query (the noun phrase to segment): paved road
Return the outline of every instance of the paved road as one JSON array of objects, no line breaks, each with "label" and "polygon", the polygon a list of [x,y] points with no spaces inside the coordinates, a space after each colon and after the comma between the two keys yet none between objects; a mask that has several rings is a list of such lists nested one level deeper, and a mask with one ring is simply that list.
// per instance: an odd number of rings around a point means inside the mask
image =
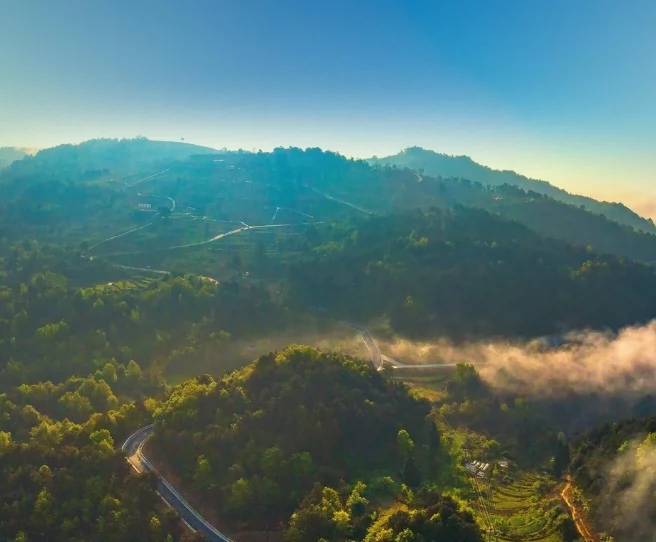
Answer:
[{"label": "paved road", "polygon": [[[371,334],[367,329],[352,323],[346,324],[359,332],[370,354],[370,365],[376,370],[381,371],[385,365],[389,366],[394,369],[414,369],[437,368],[455,368],[458,363],[405,364],[382,353],[376,342]],[[478,365],[478,362],[467,362],[474,365]]]},{"label": "paved road", "polygon": [[201,533],[211,542],[234,542],[226,535],[221,533],[202,518],[168,482],[161,476],[150,462],[143,454],[143,445],[152,433],[154,428],[152,424],[140,429],[128,437],[122,447],[130,463],[135,470],[142,473],[147,472],[154,472],[158,477],[157,489],[160,496],[167,506],[175,510],[192,531]]}]

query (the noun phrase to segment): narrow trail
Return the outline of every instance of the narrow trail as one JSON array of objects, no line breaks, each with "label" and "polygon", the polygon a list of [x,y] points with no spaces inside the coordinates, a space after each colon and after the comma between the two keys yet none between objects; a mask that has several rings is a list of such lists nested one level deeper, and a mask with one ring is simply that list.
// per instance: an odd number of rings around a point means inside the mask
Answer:
[{"label": "narrow trail", "polygon": [[138,191],[137,196],[144,197],[148,197],[156,199],[164,199],[170,201],[171,203],[170,212],[174,212],[176,208],[176,202],[173,198],[166,196],[162,196],[154,194],[144,194]]},{"label": "narrow trail", "polygon": [[286,208],[284,207],[276,207],[276,210],[272,218],[271,223],[272,225],[275,220],[279,211],[287,211],[301,215],[314,220],[314,216],[295,210]]},{"label": "narrow trail", "polygon": [[141,226],[111,237],[104,239],[92,246],[86,249],[83,253],[84,254],[107,242],[117,239],[129,234],[140,230],[153,225],[153,223],[148,223],[148,224]]},{"label": "narrow trail", "polygon": [[304,184],[305,187],[326,198],[332,201],[346,205],[361,212],[371,215],[375,215],[375,213],[347,201],[337,198],[326,193],[322,192],[315,188]]},{"label": "narrow trail", "polygon": [[570,475],[567,475],[566,484],[561,493],[562,498],[568,507],[580,535],[581,535],[585,542],[599,542],[599,538],[590,527],[584,512],[580,509],[580,505],[576,504],[573,494],[573,488]]},{"label": "narrow trail", "polygon": [[126,183],[125,181],[124,183],[126,187],[133,187],[143,182],[163,174],[169,171],[171,169],[169,168],[166,169],[155,174],[149,176],[145,178],[139,180],[131,184]]},{"label": "narrow trail", "polygon": [[[221,233],[208,240],[185,244],[143,251],[123,252],[117,253],[105,254],[104,257],[121,256],[131,256],[154,252],[161,252],[206,245],[212,243],[229,236],[234,235],[247,230],[255,230],[306,225],[311,224],[309,223],[272,224],[266,225],[257,225],[253,226],[242,223],[244,226],[230,231]],[[321,224],[321,222],[310,223],[312,224]]]}]

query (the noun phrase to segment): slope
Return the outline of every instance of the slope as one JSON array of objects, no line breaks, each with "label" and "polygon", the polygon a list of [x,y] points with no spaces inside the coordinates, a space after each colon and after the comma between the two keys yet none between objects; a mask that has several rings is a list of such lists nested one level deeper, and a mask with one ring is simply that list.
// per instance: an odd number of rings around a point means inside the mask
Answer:
[{"label": "slope", "polygon": [[37,150],[28,148],[21,147],[0,147],[0,170],[10,166],[14,161],[20,160],[27,156],[35,153]]},{"label": "slope", "polygon": [[101,160],[91,151],[75,162],[64,148],[60,166],[47,162],[39,169],[23,175],[17,166],[0,175],[0,206],[0,232],[12,240],[28,238],[44,242],[94,248],[92,257],[110,257],[114,263],[135,267],[197,272],[204,275],[225,277],[256,270],[261,278],[281,275],[281,266],[317,243],[314,226],[322,222],[348,221],[360,217],[392,214],[418,208],[454,209],[459,206],[478,207],[521,222],[538,233],[583,247],[591,247],[598,253],[625,257],[649,263],[656,262],[656,235],[642,233],[576,206],[569,205],[540,194],[505,185],[491,188],[463,179],[419,177],[410,170],[376,166],[317,149],[276,149],[271,153],[196,154],[185,159],[153,163],[158,154],[149,154],[138,163],[151,162],[130,176],[121,178],[114,171],[127,171],[135,161],[128,152],[118,152],[117,147],[150,146],[158,142],[102,142],[117,152],[108,153],[118,161],[117,170],[87,169],[111,164],[109,159]]},{"label": "slope", "polygon": [[[206,508],[215,510],[226,526],[233,524],[232,532],[256,529],[274,531],[289,520],[286,540],[305,542],[312,540],[382,540],[367,532],[379,515],[381,504],[388,508],[402,481],[415,488],[423,481],[430,481],[438,467],[425,460],[439,455],[440,439],[427,401],[414,397],[408,388],[386,379],[360,360],[336,353],[324,353],[306,346],[293,345],[278,353],[265,355],[250,365],[217,381],[207,375],[189,381],[174,390],[166,403],[154,413],[155,425],[150,453],[177,472],[183,483],[194,490]],[[471,514],[461,514],[452,502],[449,526],[407,525],[413,532],[427,529],[433,541],[459,540],[477,542],[482,538]],[[440,510],[433,510],[423,523],[440,514]],[[451,468],[445,459],[444,468]]]},{"label": "slope", "polygon": [[437,210],[363,219],[350,224],[318,229],[321,243],[290,270],[288,303],[293,306],[320,306],[340,317],[365,319],[388,314],[393,329],[411,337],[446,335],[454,337],[509,335],[535,336],[572,328],[615,328],[650,319],[656,311],[656,297],[651,293],[656,286],[656,274],[651,267],[608,256],[602,257],[592,252],[541,236],[518,223],[505,220],[481,210],[463,208],[455,211]]},{"label": "slope", "polygon": [[545,181],[528,178],[513,171],[503,170],[494,170],[488,167],[477,163],[467,156],[451,156],[416,147],[411,147],[395,155],[382,158],[373,158],[368,161],[373,164],[394,165],[424,171],[430,176],[460,177],[479,182],[484,185],[497,186],[507,184],[546,195],[556,200],[577,206],[583,206],[594,213],[602,214],[611,219],[639,230],[656,234],[656,227],[651,219],[646,219],[620,203],[601,202],[585,196],[571,194]]},{"label": "slope", "polygon": [[[656,490],[656,416],[635,418],[601,426],[586,433],[573,444],[571,468],[574,481],[580,490],[577,497],[590,511],[595,527],[607,531],[618,540],[651,540],[656,528],[656,507],[653,495]],[[649,404],[653,409],[654,399],[648,396],[642,400],[642,411]]]},{"label": "slope", "polygon": [[99,178],[108,174],[117,175],[126,175],[156,164],[166,164],[172,161],[183,160],[193,155],[200,154],[217,153],[217,150],[181,142],[153,141],[139,137],[132,139],[94,139],[76,145],[68,144],[42,150],[29,158],[15,162],[0,176],[0,182],[29,177],[47,175],[63,180],[90,180]]}]

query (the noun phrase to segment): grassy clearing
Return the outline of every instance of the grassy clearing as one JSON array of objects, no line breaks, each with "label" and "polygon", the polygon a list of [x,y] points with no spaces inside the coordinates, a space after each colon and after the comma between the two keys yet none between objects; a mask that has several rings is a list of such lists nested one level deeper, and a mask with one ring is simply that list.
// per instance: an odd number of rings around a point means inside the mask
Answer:
[{"label": "grassy clearing", "polygon": [[112,289],[115,290],[124,290],[141,289],[148,288],[146,287],[156,279],[139,275],[135,275],[133,278],[114,281],[95,285],[95,289],[102,290]]},{"label": "grassy clearing", "polygon": [[440,401],[445,395],[444,388],[450,376],[450,371],[427,369],[419,371],[418,370],[396,369],[393,378],[404,383],[414,390],[415,393],[433,403]]}]

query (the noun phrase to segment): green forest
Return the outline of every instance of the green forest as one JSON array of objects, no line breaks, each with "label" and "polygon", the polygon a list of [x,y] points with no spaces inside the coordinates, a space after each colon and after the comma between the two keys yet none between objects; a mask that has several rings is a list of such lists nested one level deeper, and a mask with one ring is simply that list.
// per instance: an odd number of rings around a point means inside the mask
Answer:
[{"label": "green forest", "polygon": [[649,233],[656,233],[656,228],[651,219],[645,219],[620,203],[601,202],[589,197],[572,194],[545,181],[528,178],[513,171],[495,170],[477,163],[467,156],[454,156],[438,153],[418,147],[410,147],[395,155],[382,158],[375,157],[368,160],[371,164],[376,164],[410,168],[434,177],[461,178],[489,186],[514,186],[524,191],[538,193],[579,208],[582,206],[598,214],[602,214],[615,221]]},{"label": "green forest", "polygon": [[408,337],[446,335],[452,337],[535,336],[586,327],[618,329],[630,323],[645,322],[652,318],[656,297],[651,296],[656,280],[653,268],[627,259],[599,255],[590,250],[541,236],[516,222],[503,219],[478,209],[459,208],[453,211],[434,210],[373,218],[318,231],[323,238],[312,251],[291,267],[288,282],[290,304],[298,306],[316,305],[325,307],[340,317],[365,320],[385,313],[390,319],[393,329]]},{"label": "green forest", "polygon": [[[416,164],[356,161],[319,149],[276,148],[273,152],[227,151],[137,138],[133,140],[99,140],[47,149],[0,169],[0,538],[12,541],[202,541],[160,497],[164,477],[205,520],[237,542],[399,542],[498,541],[587,542],[571,513],[577,509],[599,541],[624,540],[653,531],[653,468],[656,400],[631,387],[631,393],[569,390],[534,395],[517,387],[497,388],[466,355],[450,366],[415,369],[376,367],[371,347],[357,329],[367,328],[385,341],[445,341],[452,345],[506,341],[516,343],[588,329],[610,334],[652,321],[656,312],[656,238],[649,229],[588,202],[579,204],[527,184],[466,179],[456,171],[427,173]],[[137,452],[122,448],[127,439],[153,424]],[[644,516],[629,514],[628,499],[644,498]],[[156,472],[139,472],[140,454],[148,458]]]}]

